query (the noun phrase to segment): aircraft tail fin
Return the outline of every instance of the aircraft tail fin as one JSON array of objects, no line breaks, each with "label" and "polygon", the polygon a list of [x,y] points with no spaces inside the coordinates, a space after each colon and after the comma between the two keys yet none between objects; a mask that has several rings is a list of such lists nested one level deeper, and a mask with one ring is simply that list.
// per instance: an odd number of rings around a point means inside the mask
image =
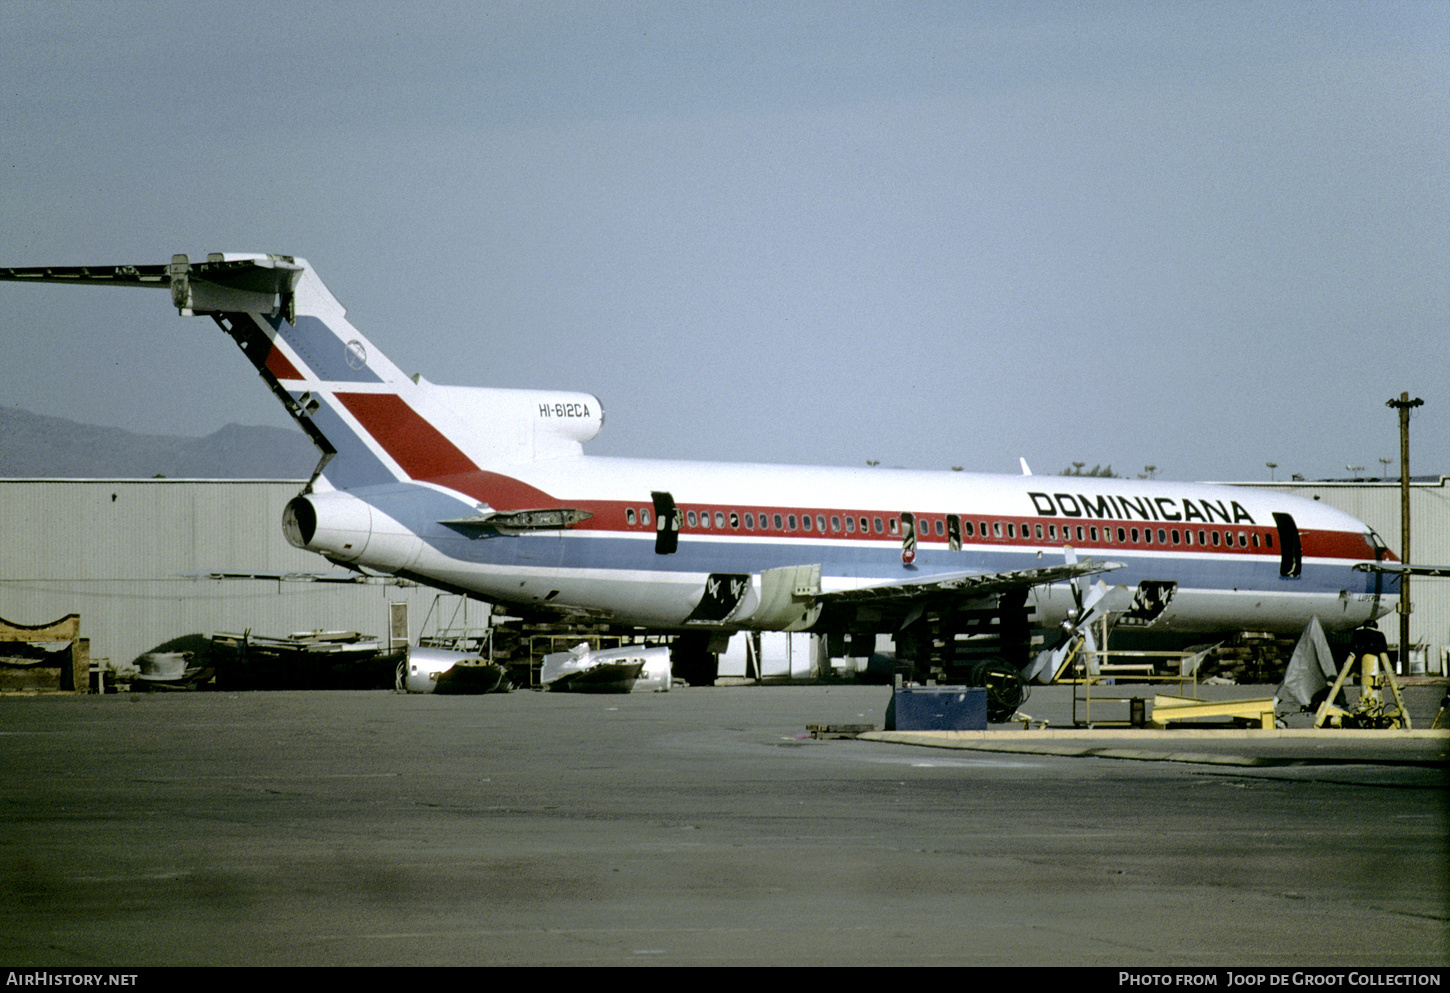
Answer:
[{"label": "aircraft tail fin", "polygon": [[122,285],[169,289],[180,314],[209,316],[233,338],[286,409],[323,453],[313,484],[321,477],[332,488],[348,489],[405,480],[448,481],[479,472],[481,468],[577,454],[603,424],[600,402],[589,394],[444,386],[406,375],[348,321],[345,310],[304,259],[278,255],[216,253],[197,263],[177,254],[168,265],[0,269],[0,280]]}]

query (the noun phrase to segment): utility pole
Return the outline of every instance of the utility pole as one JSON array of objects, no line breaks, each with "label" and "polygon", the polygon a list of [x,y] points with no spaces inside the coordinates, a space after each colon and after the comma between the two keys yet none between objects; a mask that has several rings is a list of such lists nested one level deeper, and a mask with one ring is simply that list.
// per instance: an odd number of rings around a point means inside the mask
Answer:
[{"label": "utility pole", "polygon": [[[1409,565],[1411,553],[1411,529],[1409,483],[1409,419],[1411,409],[1422,406],[1424,402],[1421,398],[1410,399],[1407,392],[1402,392],[1398,400],[1392,398],[1386,402],[1387,406],[1398,410],[1400,435],[1401,495],[1401,563]],[[1397,610],[1399,614],[1399,655],[1402,673],[1409,673],[1410,655],[1409,617],[1412,609],[1410,598],[1410,577],[1407,571],[1401,578],[1400,595]]]}]

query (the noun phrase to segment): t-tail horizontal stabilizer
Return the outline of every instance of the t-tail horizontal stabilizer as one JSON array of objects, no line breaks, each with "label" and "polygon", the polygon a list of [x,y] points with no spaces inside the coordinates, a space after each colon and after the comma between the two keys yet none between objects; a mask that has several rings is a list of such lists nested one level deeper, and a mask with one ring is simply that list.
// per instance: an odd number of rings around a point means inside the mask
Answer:
[{"label": "t-tail horizontal stabilizer", "polygon": [[191,263],[187,255],[177,254],[167,265],[71,266],[0,268],[0,280],[170,289],[173,303],[182,315],[226,312],[281,313],[292,321],[295,287],[305,268],[291,257],[274,255],[226,255],[213,252],[204,263]]}]

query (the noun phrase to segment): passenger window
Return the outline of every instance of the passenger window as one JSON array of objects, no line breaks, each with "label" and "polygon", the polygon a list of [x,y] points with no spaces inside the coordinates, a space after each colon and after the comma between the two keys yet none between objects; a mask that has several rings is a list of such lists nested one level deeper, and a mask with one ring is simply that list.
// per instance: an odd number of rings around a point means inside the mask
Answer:
[{"label": "passenger window", "polygon": [[1000,539],[1003,535],[1002,526],[1002,522],[998,521],[993,523],[992,529],[993,531],[993,536]]},{"label": "passenger window", "polygon": [[745,527],[749,530],[754,530],[755,526],[755,520],[753,512],[747,512],[744,516]]},{"label": "passenger window", "polygon": [[1120,544],[1126,542],[1126,533],[1124,527],[1117,527],[1117,539]]},{"label": "passenger window", "polygon": [[636,512],[634,508],[627,508],[626,513],[626,521],[628,525],[634,525],[636,522]]},{"label": "passenger window", "polygon": [[697,515],[695,511],[691,510],[687,514],[687,521],[689,526],[693,527],[697,526]]},{"label": "passenger window", "polygon": [[845,518],[846,533],[855,533],[855,519],[849,516]]},{"label": "passenger window", "polygon": [[789,514],[786,519],[787,523],[787,530],[794,532],[797,528],[797,517],[793,514]]},{"label": "passenger window", "polygon": [[878,517],[873,519],[874,531],[879,534],[883,532],[884,528],[882,518]]},{"label": "passenger window", "polygon": [[945,533],[943,521],[941,519],[937,519],[934,525],[934,529],[937,536],[941,536]]},{"label": "passenger window", "polygon": [[1166,534],[1165,529],[1159,528],[1157,532],[1158,543],[1162,544],[1166,544]]},{"label": "passenger window", "polygon": [[964,522],[964,532],[967,537],[971,537],[975,536],[974,524],[969,520]]},{"label": "passenger window", "polygon": [[[832,515],[831,520],[831,530],[834,532],[841,532],[841,518],[837,515]],[[849,524],[849,517],[848,519],[847,518]]]},{"label": "passenger window", "polygon": [[640,519],[642,524],[647,525],[651,524],[651,510],[647,508],[643,508],[640,512]]},{"label": "passenger window", "polygon": [[783,522],[782,515],[778,514],[773,514],[773,522],[775,530],[783,530]]},{"label": "passenger window", "polygon": [[[1089,530],[1090,535],[1090,539],[1093,543],[1098,541],[1098,531],[1096,526],[1091,526]],[[1082,529],[1081,527],[1078,528],[1079,540],[1081,540],[1081,535]]]},{"label": "passenger window", "polygon": [[717,511],[714,515],[716,528],[723,528],[725,525],[724,513]]},{"label": "passenger window", "polygon": [[824,515],[817,515],[816,520],[817,530],[824,532],[826,531],[826,524]]},{"label": "passenger window", "polygon": [[[1039,540],[1043,539],[1043,527],[1040,523],[1035,525],[1034,526],[1035,538]],[[1024,529],[1025,531],[1025,524]]]},{"label": "passenger window", "polygon": [[1016,539],[1016,527],[1015,523],[1009,522],[1007,525],[1007,537],[1010,539]]},{"label": "passenger window", "polygon": [[1220,544],[1220,533],[1216,531],[1210,533],[1211,535],[1211,542],[1213,547],[1218,547]]},{"label": "passenger window", "polygon": [[1173,543],[1176,545],[1180,544],[1180,533],[1178,529],[1172,529],[1172,535]]},{"label": "passenger window", "polygon": [[731,511],[729,517],[731,529],[738,529],[740,525],[740,520],[737,512]]},{"label": "passenger window", "polygon": [[802,515],[801,522],[802,530],[808,532],[812,530],[812,519],[810,515]]}]

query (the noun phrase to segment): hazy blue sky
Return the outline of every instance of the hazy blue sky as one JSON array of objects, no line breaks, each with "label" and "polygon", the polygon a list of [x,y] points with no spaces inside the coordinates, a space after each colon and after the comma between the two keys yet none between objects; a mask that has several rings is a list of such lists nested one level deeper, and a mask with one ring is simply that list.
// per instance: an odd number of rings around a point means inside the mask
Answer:
[{"label": "hazy blue sky", "polygon": [[[260,251],[306,256],[364,331],[401,366],[443,383],[583,389],[602,398],[608,421],[592,453],[667,457],[1016,471],[1019,455],[1045,473],[1077,461],[1183,479],[1228,479],[1333,475],[1399,455],[1395,416],[1383,404],[1404,389],[1427,401],[1413,423],[1413,470],[1450,470],[1450,2],[1270,3],[570,3],[76,3],[0,0],[0,265],[166,262],[173,252]],[[0,285],[0,403],[143,432],[203,435],[227,423],[288,424],[281,409],[210,320],[177,318],[164,292]]]}]

